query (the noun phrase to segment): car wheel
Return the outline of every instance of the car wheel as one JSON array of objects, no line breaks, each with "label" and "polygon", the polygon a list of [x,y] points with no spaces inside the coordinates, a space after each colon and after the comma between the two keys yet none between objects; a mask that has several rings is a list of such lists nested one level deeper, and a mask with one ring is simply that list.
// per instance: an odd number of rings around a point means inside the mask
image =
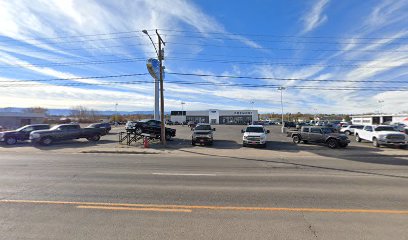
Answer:
[{"label": "car wheel", "polygon": [[135,133],[138,135],[142,134],[143,130],[142,132],[142,129],[139,127],[135,129]]},{"label": "car wheel", "polygon": [[8,137],[10,138],[7,138],[5,142],[6,142],[7,145],[13,145],[17,143],[17,139],[13,137]]},{"label": "car wheel", "polygon": [[90,141],[91,141],[95,142],[100,140],[100,135],[96,134],[98,135],[94,135],[88,138],[86,138]]},{"label": "car wheel", "polygon": [[347,135],[351,135],[351,132],[349,131],[345,131],[346,136]]},{"label": "car wheel", "polygon": [[328,147],[332,149],[337,148],[338,144],[338,141],[335,139],[329,139],[327,142]]},{"label": "car wheel", "polygon": [[357,133],[355,138],[357,142],[361,142],[361,139]]},{"label": "car wheel", "polygon": [[294,135],[292,139],[295,144],[296,144],[300,143],[300,139],[299,136],[295,135],[295,137]]},{"label": "car wheel", "polygon": [[380,147],[380,144],[379,144],[377,139],[375,138],[373,138],[373,146],[376,147]]},{"label": "car wheel", "polygon": [[49,137],[43,137],[45,138],[41,139],[41,144],[47,146],[51,145],[53,141],[53,139]]}]

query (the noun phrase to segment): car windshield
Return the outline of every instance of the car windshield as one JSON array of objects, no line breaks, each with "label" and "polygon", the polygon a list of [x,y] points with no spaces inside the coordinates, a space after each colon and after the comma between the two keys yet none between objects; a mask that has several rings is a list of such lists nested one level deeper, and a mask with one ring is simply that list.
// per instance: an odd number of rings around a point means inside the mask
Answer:
[{"label": "car windshield", "polygon": [[247,127],[246,132],[255,132],[260,133],[264,132],[264,129],[261,127]]},{"label": "car windshield", "polygon": [[17,129],[16,130],[16,131],[20,131],[26,128],[26,126],[22,126],[24,127],[21,127]]},{"label": "car windshield", "polygon": [[61,125],[56,125],[58,126],[55,126],[49,129],[51,130],[55,130],[59,128],[60,126]]},{"label": "car windshield", "polygon": [[376,126],[375,131],[397,131],[394,127],[390,126],[379,126],[381,127],[377,127]]},{"label": "car windshield", "polygon": [[332,128],[322,128],[323,133],[327,134],[328,133],[333,133],[334,132]]},{"label": "car windshield", "polygon": [[91,124],[87,127],[97,127],[98,124]]},{"label": "car windshield", "polygon": [[211,126],[209,125],[199,125],[194,129],[197,130],[211,130]]}]

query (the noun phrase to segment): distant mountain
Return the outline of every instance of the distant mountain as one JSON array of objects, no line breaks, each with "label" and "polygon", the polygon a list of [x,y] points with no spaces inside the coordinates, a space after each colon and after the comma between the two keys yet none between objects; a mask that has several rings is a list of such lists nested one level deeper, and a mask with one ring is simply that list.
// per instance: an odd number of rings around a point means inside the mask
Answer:
[{"label": "distant mountain", "polygon": [[[48,114],[52,116],[68,116],[71,112],[71,110],[69,109],[48,109]],[[121,115],[125,115],[142,114],[153,114],[153,111],[118,111],[117,113]],[[0,112],[22,112],[28,108],[19,108],[9,107],[7,108],[0,108]],[[115,111],[100,111],[96,110],[98,114],[107,116],[114,115],[115,113]]]}]

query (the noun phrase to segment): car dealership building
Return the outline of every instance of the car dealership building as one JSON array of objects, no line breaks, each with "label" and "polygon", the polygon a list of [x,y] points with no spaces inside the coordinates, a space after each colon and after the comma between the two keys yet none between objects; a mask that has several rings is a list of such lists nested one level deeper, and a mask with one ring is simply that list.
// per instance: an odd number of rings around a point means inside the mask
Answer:
[{"label": "car dealership building", "polygon": [[209,109],[211,110],[191,111],[171,111],[170,121],[175,122],[187,122],[191,121],[199,123],[222,124],[246,124],[251,123],[254,121],[258,121],[258,110],[225,110]]}]

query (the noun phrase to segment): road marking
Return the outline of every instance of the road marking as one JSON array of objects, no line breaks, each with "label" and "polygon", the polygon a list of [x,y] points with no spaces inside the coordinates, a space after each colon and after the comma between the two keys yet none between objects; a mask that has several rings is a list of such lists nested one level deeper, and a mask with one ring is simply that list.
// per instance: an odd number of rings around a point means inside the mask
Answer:
[{"label": "road marking", "polygon": [[408,214],[408,210],[397,210],[375,209],[335,209],[313,208],[282,208],[260,207],[248,207],[226,206],[216,206],[194,205],[171,205],[149,204],[140,204],[118,203],[85,202],[56,201],[32,200],[0,200],[0,204],[3,203],[18,203],[41,204],[66,205],[96,206],[109,207],[117,207],[140,208],[149,208],[172,209],[185,209],[190,210],[194,209],[209,210],[216,210],[245,211],[267,211],[306,212],[334,213],[367,213],[390,214]]},{"label": "road marking", "polygon": [[124,207],[112,207],[96,206],[92,206],[81,205],[76,207],[76,208],[83,209],[92,209],[109,210],[113,210],[132,211],[148,211],[167,212],[185,212],[190,213],[193,211],[190,209],[181,209],[161,208],[144,208]]},{"label": "road marking", "polygon": [[160,175],[177,176],[216,176],[216,174],[212,174],[200,173],[152,173],[152,175]]}]

